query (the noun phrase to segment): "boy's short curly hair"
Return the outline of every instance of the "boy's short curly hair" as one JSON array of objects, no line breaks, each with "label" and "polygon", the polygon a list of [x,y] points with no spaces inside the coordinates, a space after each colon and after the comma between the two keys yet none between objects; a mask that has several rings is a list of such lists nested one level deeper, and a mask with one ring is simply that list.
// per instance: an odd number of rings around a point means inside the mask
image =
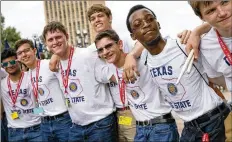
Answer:
[{"label": "boy's short curly hair", "polygon": [[102,12],[106,14],[108,17],[112,16],[111,10],[107,7],[101,4],[96,4],[92,5],[88,10],[87,13],[89,21],[90,21],[91,15],[98,12]]}]

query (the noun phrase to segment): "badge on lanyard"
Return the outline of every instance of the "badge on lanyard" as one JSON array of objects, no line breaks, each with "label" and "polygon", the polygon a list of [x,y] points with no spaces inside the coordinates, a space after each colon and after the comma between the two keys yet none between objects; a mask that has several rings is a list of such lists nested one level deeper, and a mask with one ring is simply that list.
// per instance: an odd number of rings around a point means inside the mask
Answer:
[{"label": "badge on lanyard", "polygon": [[65,103],[67,107],[71,107],[71,104],[69,99],[67,98],[65,98]]},{"label": "badge on lanyard", "polygon": [[33,108],[33,114],[40,115],[38,114],[43,114],[44,112],[43,108],[41,107],[35,107],[37,108]]},{"label": "badge on lanyard", "polygon": [[131,126],[132,124],[132,118],[131,117],[123,116],[119,116],[119,122],[117,122],[121,125]]},{"label": "badge on lanyard", "polygon": [[[68,65],[66,71],[66,73],[63,69],[61,63],[60,64],[62,79],[65,91],[64,94],[66,97],[68,94],[67,88],[68,88],[69,73],[71,66],[72,60],[74,49],[74,47],[71,47],[68,61]],[[71,107],[71,104],[69,99],[67,98],[65,98],[65,103],[67,107]]]},{"label": "badge on lanyard", "polygon": [[13,111],[11,114],[11,118],[14,119],[12,120],[19,119],[19,116],[17,111]]},{"label": "badge on lanyard", "polygon": [[32,76],[32,70],[31,73],[31,81],[33,89],[33,92],[36,99],[36,105],[34,109],[33,107],[33,114],[39,115],[37,114],[43,114],[44,111],[42,107],[39,107],[38,100],[38,82],[40,81],[38,81],[40,66],[40,60],[37,60],[36,74],[35,81],[36,85],[34,84]]},{"label": "badge on lanyard", "polygon": [[34,109],[33,107],[33,114],[40,115],[38,114],[43,114],[44,112],[44,110],[41,106],[40,108],[38,102],[36,102],[36,105]]},{"label": "badge on lanyard", "polygon": [[[24,76],[24,74],[22,71],[21,77],[17,86],[16,92],[14,96],[12,90],[12,88],[10,83],[10,79],[8,75],[7,84],[8,84],[9,94],[13,104],[13,107],[16,108],[15,103],[16,105],[17,98],[19,94],[20,87]],[[11,117],[13,120],[18,119],[19,119],[19,115],[17,111],[15,110],[11,113]]]}]

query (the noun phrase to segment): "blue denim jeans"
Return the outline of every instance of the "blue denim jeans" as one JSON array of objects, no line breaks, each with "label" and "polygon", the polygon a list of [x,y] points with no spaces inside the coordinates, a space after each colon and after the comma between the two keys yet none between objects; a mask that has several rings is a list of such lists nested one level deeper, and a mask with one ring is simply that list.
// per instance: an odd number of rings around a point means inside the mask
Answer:
[{"label": "blue denim jeans", "polygon": [[195,121],[188,122],[184,123],[184,126],[180,140],[180,142],[200,142],[202,141],[202,137],[204,133],[208,133],[209,137],[209,141],[216,142],[225,142],[225,128],[224,121],[225,119],[228,115],[230,111],[230,110],[228,107],[224,109],[226,110],[221,110],[220,113],[217,114],[209,118],[209,120],[205,121],[204,122],[199,124]]},{"label": "blue denim jeans", "polygon": [[26,142],[24,141],[31,142],[40,142],[42,141],[42,137],[40,129],[40,125],[35,125],[37,126],[33,126],[28,128],[8,128],[8,138],[9,142]]},{"label": "blue denim jeans", "polygon": [[1,142],[7,142],[8,140],[8,134],[7,121],[5,113],[2,113],[1,126]]},{"label": "blue denim jeans", "polygon": [[52,120],[47,120],[43,118],[41,118],[42,122],[41,124],[41,128],[43,140],[45,142],[56,142],[58,141],[63,142],[68,141],[69,136],[69,132],[71,125],[72,127],[72,122],[70,116],[68,112],[66,112],[63,116]]},{"label": "blue denim jeans", "polygon": [[157,124],[145,126],[141,126],[137,125],[136,128],[136,133],[134,141],[137,142],[178,142],[179,140],[179,136],[177,128],[175,121],[174,123],[167,123]]},{"label": "blue denim jeans", "polygon": [[81,126],[76,124],[73,124],[70,130],[69,139],[70,142],[82,142],[86,141],[91,142],[115,142],[117,141],[116,124],[116,118],[114,114],[113,113],[108,116],[98,121],[85,126]]}]

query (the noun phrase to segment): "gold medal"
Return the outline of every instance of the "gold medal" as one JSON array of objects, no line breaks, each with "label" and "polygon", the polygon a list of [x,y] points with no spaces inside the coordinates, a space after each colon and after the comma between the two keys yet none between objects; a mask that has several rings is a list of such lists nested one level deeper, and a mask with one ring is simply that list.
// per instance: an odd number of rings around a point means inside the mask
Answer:
[{"label": "gold medal", "polygon": [[119,116],[119,122],[118,122],[120,125],[124,125],[131,126],[132,122],[132,118],[131,117],[123,116]]},{"label": "gold medal", "polygon": [[11,113],[11,118],[14,120],[19,118],[18,112],[16,111],[15,111]]},{"label": "gold medal", "polygon": [[70,102],[68,98],[65,98],[65,103],[67,107],[71,107],[71,106]]}]

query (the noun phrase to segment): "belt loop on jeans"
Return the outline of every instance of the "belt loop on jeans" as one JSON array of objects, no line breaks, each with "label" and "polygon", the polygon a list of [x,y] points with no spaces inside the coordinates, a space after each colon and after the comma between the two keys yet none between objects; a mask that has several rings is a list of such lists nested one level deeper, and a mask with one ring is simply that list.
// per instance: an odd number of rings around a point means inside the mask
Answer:
[{"label": "belt loop on jeans", "polygon": [[206,113],[191,121],[187,122],[186,123],[186,124],[190,124],[194,126],[199,126],[195,124],[200,124],[205,122],[211,119],[213,115],[214,116],[218,114],[223,115],[226,113],[227,109],[230,109],[225,105],[227,104],[223,103],[213,109]]},{"label": "belt loop on jeans", "polygon": [[67,111],[65,112],[64,112],[60,114],[53,116],[47,116],[40,118],[44,121],[45,119],[47,121],[56,120],[62,117],[65,117],[63,116],[69,112]]},{"label": "belt loop on jeans", "polygon": [[152,124],[150,120],[144,120],[146,121],[142,121],[142,126],[151,126]]}]

